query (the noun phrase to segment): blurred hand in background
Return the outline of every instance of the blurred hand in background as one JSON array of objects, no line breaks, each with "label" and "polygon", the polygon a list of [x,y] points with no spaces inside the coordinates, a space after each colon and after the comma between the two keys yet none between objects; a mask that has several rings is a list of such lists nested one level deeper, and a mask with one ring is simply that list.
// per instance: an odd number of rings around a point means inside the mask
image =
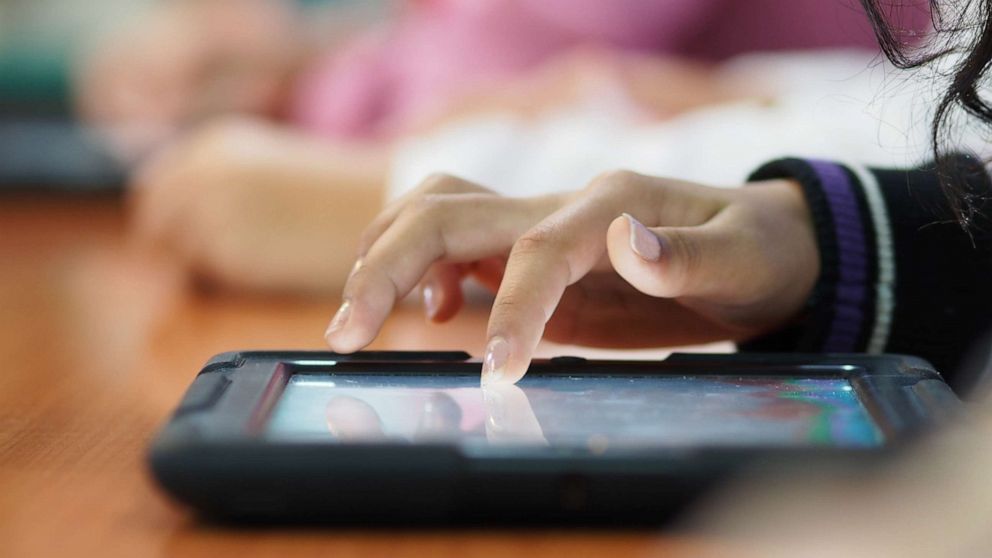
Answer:
[{"label": "blurred hand in background", "polygon": [[338,145],[299,134],[275,124],[246,117],[231,117],[212,122],[149,160],[136,176],[131,193],[132,217],[137,240],[173,256],[194,277],[225,288],[290,292],[329,292],[341,285],[351,266],[360,231],[380,209],[385,167],[379,151]]},{"label": "blurred hand in background", "polygon": [[157,3],[142,15],[103,38],[86,57],[77,74],[77,105],[81,118],[105,131],[116,149],[127,158],[134,159],[175,136],[185,128],[212,115],[231,113],[274,115],[282,110],[290,79],[302,55],[302,42],[292,2],[280,0],[179,0]]}]

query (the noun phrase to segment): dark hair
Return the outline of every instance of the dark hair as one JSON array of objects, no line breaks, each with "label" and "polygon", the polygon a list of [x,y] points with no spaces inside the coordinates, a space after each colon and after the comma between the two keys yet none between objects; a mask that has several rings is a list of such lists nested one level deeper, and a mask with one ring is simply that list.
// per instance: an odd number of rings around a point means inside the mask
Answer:
[{"label": "dark hair", "polygon": [[992,0],[928,0],[935,34],[924,44],[920,44],[916,32],[899,27],[899,17],[901,9],[923,9],[922,6],[901,6],[885,5],[879,0],[861,0],[884,54],[897,68],[915,68],[949,55],[961,55],[949,73],[950,85],[936,106],[931,131],[931,139],[936,167],[943,188],[955,217],[965,226],[971,222],[979,193],[973,192],[966,185],[970,182],[966,174],[983,165],[975,165],[966,170],[949,157],[948,145],[952,140],[952,119],[955,109],[961,108],[982,126],[992,131],[992,105],[981,96],[979,89],[984,81],[992,63]]}]

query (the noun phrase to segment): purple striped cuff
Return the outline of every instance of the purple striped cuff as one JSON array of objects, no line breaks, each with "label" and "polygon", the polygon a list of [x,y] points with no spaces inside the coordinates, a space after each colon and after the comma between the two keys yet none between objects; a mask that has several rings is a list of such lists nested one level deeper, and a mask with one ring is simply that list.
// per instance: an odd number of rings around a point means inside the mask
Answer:
[{"label": "purple striped cuff", "polygon": [[864,307],[868,296],[869,264],[865,230],[860,211],[854,185],[845,169],[838,164],[820,160],[806,160],[818,178],[832,216],[838,256],[838,272],[833,305],[833,317],[822,350],[829,352],[853,352],[858,350],[858,341],[865,323]]}]

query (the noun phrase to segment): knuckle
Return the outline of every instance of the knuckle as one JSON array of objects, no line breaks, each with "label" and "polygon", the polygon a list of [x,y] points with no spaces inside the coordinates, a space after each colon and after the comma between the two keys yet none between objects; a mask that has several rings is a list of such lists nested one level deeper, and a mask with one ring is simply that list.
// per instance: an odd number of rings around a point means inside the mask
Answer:
[{"label": "knuckle", "polygon": [[541,267],[551,270],[551,276],[556,277],[560,274],[570,282],[573,277],[573,271],[569,262],[568,253],[570,249],[567,238],[555,227],[548,225],[542,225],[532,229],[516,240],[511,250],[510,260],[527,265],[533,265],[541,261]]},{"label": "knuckle", "polygon": [[694,277],[696,277],[701,266],[702,258],[698,244],[689,239],[686,235],[679,233],[668,235],[669,247],[675,255],[681,269],[681,273],[679,273],[679,286],[685,286]]},{"label": "knuckle", "polygon": [[536,297],[533,286],[522,282],[518,282],[501,287],[499,294],[493,302],[490,317],[490,330],[500,330],[504,331],[517,330],[522,326],[526,329],[534,325],[545,325],[551,316],[545,313],[544,306],[546,301]]},{"label": "knuckle", "polygon": [[522,307],[520,297],[515,293],[511,292],[499,297],[493,302],[492,313],[494,314],[503,315],[512,314],[518,309]]},{"label": "knuckle", "polygon": [[353,266],[349,273],[347,281],[349,284],[358,285],[362,284],[367,278],[372,271],[372,267],[366,262],[362,260],[358,260]]},{"label": "knuckle", "polygon": [[360,253],[368,252],[368,250],[380,234],[382,229],[374,224],[373,225],[363,230],[359,238],[358,244]]},{"label": "knuckle", "polygon": [[429,175],[421,182],[420,191],[426,194],[434,192],[444,192],[451,191],[458,188],[463,182],[461,179],[445,173],[437,172]]},{"label": "knuckle", "polygon": [[363,262],[353,268],[347,278],[342,292],[346,298],[355,297],[360,297],[365,291],[367,286],[375,272],[375,267]]},{"label": "knuckle", "polygon": [[613,194],[627,192],[638,188],[642,183],[642,175],[632,171],[620,169],[603,172],[595,177],[589,184],[586,190],[591,193],[609,192]]},{"label": "knuckle", "polygon": [[511,255],[530,255],[548,251],[553,249],[557,244],[558,240],[556,232],[553,228],[545,226],[534,227],[516,240],[511,251]]},{"label": "knuckle", "polygon": [[428,194],[417,199],[410,204],[405,210],[409,216],[418,221],[423,220],[434,221],[443,217],[450,204],[449,199],[445,196],[437,194]]}]

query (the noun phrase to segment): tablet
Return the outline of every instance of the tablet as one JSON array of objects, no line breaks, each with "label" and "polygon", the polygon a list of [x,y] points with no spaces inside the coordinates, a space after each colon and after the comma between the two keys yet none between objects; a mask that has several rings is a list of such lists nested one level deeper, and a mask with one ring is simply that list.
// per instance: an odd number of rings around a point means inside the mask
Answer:
[{"label": "tablet", "polygon": [[67,119],[55,117],[20,117],[16,118],[0,116],[0,192],[56,192],[74,194],[113,194],[122,192],[126,180],[127,170],[124,164],[115,157],[108,146],[90,130]]},{"label": "tablet", "polygon": [[240,352],[216,356],[196,378],[172,418],[154,441],[149,455],[153,474],[167,493],[205,515],[228,519],[354,523],[579,522],[652,524],[668,519],[718,482],[761,460],[804,465],[841,456],[878,456],[890,451],[955,411],[958,401],[929,364],[913,357],[848,355],[674,355],[664,361],[593,361],[569,356],[534,362],[526,377],[515,385],[479,386],[480,364],[464,353],[370,352],[347,355],[313,352]]}]

